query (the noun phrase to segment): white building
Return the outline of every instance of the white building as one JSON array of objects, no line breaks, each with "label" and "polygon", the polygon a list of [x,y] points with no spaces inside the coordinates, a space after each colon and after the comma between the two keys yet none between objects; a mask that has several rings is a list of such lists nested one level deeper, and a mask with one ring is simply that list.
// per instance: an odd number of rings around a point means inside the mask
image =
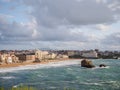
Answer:
[{"label": "white building", "polygon": [[4,64],[5,63],[14,63],[19,62],[18,57],[17,57],[13,54],[14,55],[8,54],[1,54],[0,57],[0,62]]},{"label": "white building", "polygon": [[10,64],[12,63],[12,57],[10,55],[7,59],[7,63]]},{"label": "white building", "polygon": [[35,52],[35,58],[37,58],[37,59],[41,60],[43,56],[42,51],[38,50]]},{"label": "white building", "polygon": [[66,55],[63,55],[62,58],[64,59],[68,59],[70,57]]},{"label": "white building", "polygon": [[36,50],[35,55],[36,60],[41,60],[39,61],[44,60],[57,59],[68,59],[70,57],[67,55],[58,54],[58,55],[54,53],[50,53],[46,51]]},{"label": "white building", "polygon": [[52,53],[51,56],[52,59],[56,58],[56,54]]},{"label": "white building", "polygon": [[55,53],[51,53],[47,55],[46,58],[51,59],[55,59],[57,55]]},{"label": "white building", "polygon": [[87,52],[83,52],[82,55],[83,57],[90,58],[97,58],[98,56],[97,52],[95,51],[85,51]]},{"label": "white building", "polygon": [[46,51],[36,50],[35,54],[35,58],[39,60],[43,60],[54,59],[56,58],[56,54],[54,53],[50,53]]}]

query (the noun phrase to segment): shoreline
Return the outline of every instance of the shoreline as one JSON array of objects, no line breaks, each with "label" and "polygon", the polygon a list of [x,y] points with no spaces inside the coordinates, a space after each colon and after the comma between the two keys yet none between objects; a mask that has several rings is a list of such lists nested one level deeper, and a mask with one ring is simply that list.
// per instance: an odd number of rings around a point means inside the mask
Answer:
[{"label": "shoreline", "polygon": [[[54,62],[66,61],[70,60],[68,61],[73,60],[78,60],[76,59],[61,59],[57,60],[51,60],[39,62],[38,63],[30,62],[16,63],[8,64],[4,64],[0,65],[0,68],[7,68],[16,67],[29,65],[33,65],[46,64]],[[79,60],[81,60],[80,58]]]}]

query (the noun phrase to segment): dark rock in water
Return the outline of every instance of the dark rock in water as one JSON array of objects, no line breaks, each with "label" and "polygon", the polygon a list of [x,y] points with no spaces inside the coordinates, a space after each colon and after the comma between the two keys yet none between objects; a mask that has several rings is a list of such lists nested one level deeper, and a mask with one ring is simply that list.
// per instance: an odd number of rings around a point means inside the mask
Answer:
[{"label": "dark rock in water", "polygon": [[100,64],[99,67],[106,67],[106,65],[104,64]]},{"label": "dark rock in water", "polygon": [[81,61],[81,67],[84,67],[91,68],[95,67],[92,62],[92,61],[84,59],[84,60]]}]

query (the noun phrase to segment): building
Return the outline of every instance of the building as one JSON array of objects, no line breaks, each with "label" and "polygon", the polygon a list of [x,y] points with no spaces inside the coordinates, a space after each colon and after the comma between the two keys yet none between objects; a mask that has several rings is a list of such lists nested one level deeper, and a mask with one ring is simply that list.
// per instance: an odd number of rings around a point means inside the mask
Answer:
[{"label": "building", "polygon": [[17,56],[13,54],[12,56],[11,54],[11,56],[13,63],[19,63],[19,58]]},{"label": "building", "polygon": [[75,52],[73,51],[68,51],[67,54],[69,56],[74,56],[75,54]]},{"label": "building", "polygon": [[41,60],[42,58],[42,51],[38,50],[35,52],[35,58]]},{"label": "building", "polygon": [[19,62],[18,57],[13,54],[9,54],[3,53],[5,54],[0,54],[0,61],[2,64],[7,63],[7,64],[12,63],[18,63]]},{"label": "building", "polygon": [[8,54],[1,54],[0,57],[0,62],[2,63],[6,63],[7,61],[6,62]]},{"label": "building", "polygon": [[97,52],[92,50],[90,51],[85,51],[82,53],[82,57],[89,58],[97,58],[98,56]]},{"label": "building", "polygon": [[44,60],[44,59],[48,58],[49,53],[46,51],[36,50],[35,54],[35,58],[40,60]]},{"label": "building", "polygon": [[64,59],[68,59],[70,57],[66,55],[62,55],[63,60]]},{"label": "building", "polygon": [[50,53],[47,51],[36,50],[35,54],[35,58],[38,60],[46,60],[55,59],[57,55],[54,53]]},{"label": "building", "polygon": [[46,55],[46,59],[55,59],[57,55],[54,53],[48,53],[50,54]]},{"label": "building", "polygon": [[13,63],[12,58],[13,57],[9,56],[7,58],[7,64],[12,64]]},{"label": "building", "polygon": [[26,61],[27,62],[36,60],[35,59],[35,54],[33,53],[29,53],[31,54],[21,54],[17,55],[18,58],[20,62],[22,62]]},{"label": "building", "polygon": [[26,60],[35,60],[35,55],[31,54],[27,54],[26,56]]},{"label": "building", "polygon": [[68,59],[70,57],[67,55],[58,54],[56,58],[59,59]]}]

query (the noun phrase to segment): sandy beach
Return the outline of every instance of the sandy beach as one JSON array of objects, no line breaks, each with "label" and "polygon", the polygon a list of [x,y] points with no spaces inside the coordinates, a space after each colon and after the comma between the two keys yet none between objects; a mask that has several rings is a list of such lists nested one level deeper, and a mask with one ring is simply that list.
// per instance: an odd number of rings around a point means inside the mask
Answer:
[{"label": "sandy beach", "polygon": [[32,65],[43,64],[47,64],[51,62],[57,62],[62,61],[71,60],[73,59],[61,59],[59,60],[53,60],[43,61],[39,63],[28,62],[18,63],[6,64],[4,64],[0,65],[0,68],[4,68],[15,67],[28,65]]}]

